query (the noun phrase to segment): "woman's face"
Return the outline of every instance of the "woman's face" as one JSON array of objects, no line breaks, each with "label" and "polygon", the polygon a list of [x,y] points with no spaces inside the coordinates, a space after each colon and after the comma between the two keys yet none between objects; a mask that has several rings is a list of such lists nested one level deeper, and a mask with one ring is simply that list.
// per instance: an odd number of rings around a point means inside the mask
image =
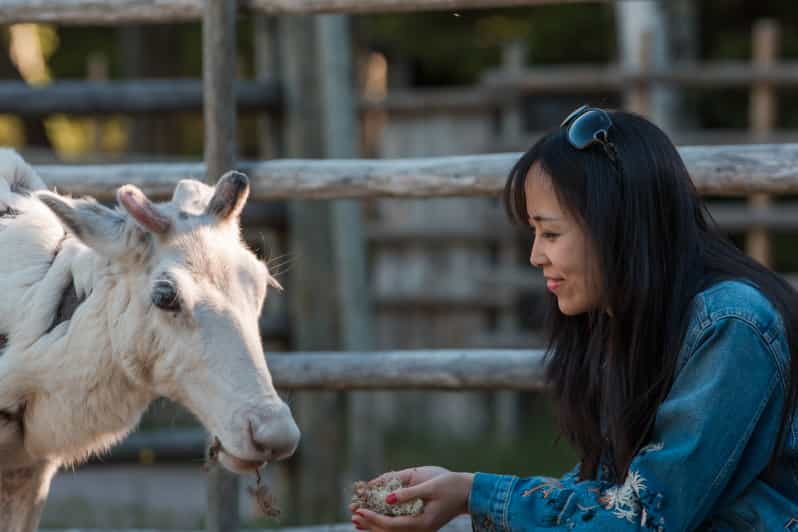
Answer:
[{"label": "woman's face", "polygon": [[594,281],[597,277],[593,273],[590,265],[595,263],[588,257],[590,248],[585,232],[573,216],[561,207],[550,179],[543,171],[538,164],[534,164],[527,175],[525,182],[526,210],[529,215],[529,223],[535,234],[530,260],[532,265],[542,269],[548,290],[556,296],[559,309],[563,314],[571,316],[580,314],[596,309],[599,303],[599,294]]}]

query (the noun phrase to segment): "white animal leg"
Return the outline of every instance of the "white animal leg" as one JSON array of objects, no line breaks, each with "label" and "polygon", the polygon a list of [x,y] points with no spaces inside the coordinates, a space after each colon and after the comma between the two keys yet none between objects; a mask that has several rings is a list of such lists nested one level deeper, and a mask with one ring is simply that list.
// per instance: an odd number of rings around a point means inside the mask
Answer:
[{"label": "white animal leg", "polygon": [[50,462],[41,462],[33,466],[11,469],[0,469],[0,524],[3,532],[36,532],[50,487],[51,480],[58,467],[58,463]]}]

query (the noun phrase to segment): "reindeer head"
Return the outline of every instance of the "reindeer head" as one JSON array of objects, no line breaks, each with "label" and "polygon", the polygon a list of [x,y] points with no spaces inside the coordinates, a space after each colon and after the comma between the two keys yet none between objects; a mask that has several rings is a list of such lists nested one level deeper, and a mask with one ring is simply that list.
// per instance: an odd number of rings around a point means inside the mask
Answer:
[{"label": "reindeer head", "polygon": [[220,462],[231,471],[244,472],[292,455],[299,441],[299,431],[286,404],[277,396],[267,367],[259,335],[258,318],[269,286],[278,286],[265,267],[243,243],[240,236],[239,217],[249,193],[249,180],[241,173],[229,172],[213,188],[189,179],[178,183],[171,202],[155,204],[131,184],[117,190],[118,211],[111,210],[91,200],[71,200],[45,191],[37,194],[68,230],[109,263],[114,283],[122,287],[124,302],[118,296],[108,310],[120,314],[110,334],[115,358],[133,381],[188,407],[221,443]]}]

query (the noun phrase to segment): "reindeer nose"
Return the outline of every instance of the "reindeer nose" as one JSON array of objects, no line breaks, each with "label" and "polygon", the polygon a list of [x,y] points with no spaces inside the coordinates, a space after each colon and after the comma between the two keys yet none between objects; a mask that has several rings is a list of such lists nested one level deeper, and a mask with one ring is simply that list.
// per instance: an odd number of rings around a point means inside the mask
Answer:
[{"label": "reindeer nose", "polygon": [[270,453],[270,462],[282,460],[292,456],[298,445],[300,438],[300,432],[293,418],[287,405],[283,404],[279,410],[266,418],[261,417],[250,422],[250,433],[253,446],[260,451]]}]

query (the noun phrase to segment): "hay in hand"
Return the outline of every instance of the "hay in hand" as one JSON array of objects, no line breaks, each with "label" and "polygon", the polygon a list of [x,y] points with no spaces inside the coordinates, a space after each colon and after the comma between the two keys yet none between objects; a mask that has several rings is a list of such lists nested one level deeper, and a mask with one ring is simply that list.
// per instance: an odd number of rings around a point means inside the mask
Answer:
[{"label": "hay in hand", "polygon": [[423,512],[424,501],[419,498],[399,504],[389,505],[385,502],[386,497],[391,493],[403,487],[402,483],[398,476],[385,475],[378,479],[371,485],[362,481],[355,482],[353,486],[352,504],[359,508],[367,509],[379,514],[391,516],[417,515]]}]

